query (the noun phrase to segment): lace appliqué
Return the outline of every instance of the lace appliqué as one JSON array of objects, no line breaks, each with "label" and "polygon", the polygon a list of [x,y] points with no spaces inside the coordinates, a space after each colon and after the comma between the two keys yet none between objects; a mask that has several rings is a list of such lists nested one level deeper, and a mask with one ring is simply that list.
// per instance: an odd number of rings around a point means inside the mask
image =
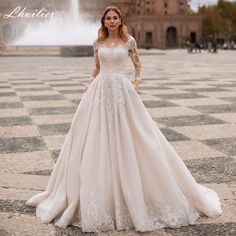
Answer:
[{"label": "lace appliqu\u00e9", "polygon": [[159,207],[150,200],[147,205],[147,210],[149,218],[149,223],[145,224],[144,228],[140,230],[143,231],[150,229],[158,229],[166,227],[176,228],[194,223],[199,217],[199,215],[193,207],[188,203],[187,206],[183,206],[180,208],[176,208],[169,206],[163,207]]},{"label": "lace appliqu\u00e9", "polygon": [[137,47],[135,39],[133,37],[129,37],[128,44],[127,43],[128,52],[128,56],[130,56],[130,57],[134,55],[137,55],[137,51],[136,49]]},{"label": "lace appliqu\u00e9", "polygon": [[121,203],[118,199],[114,198],[114,207],[111,208],[112,212],[105,212],[104,209],[100,209],[99,203],[97,202],[95,193],[91,192],[89,195],[86,206],[86,210],[83,215],[83,221],[73,225],[81,227],[87,232],[94,232],[99,233],[103,231],[107,231],[116,229],[119,230],[125,230],[134,229],[141,232],[152,231],[166,227],[177,228],[191,224],[192,224],[198,219],[199,215],[191,205],[189,204],[185,207],[178,209],[168,206],[162,208],[156,205],[151,203],[151,201],[146,202],[146,209],[145,214],[136,214],[135,216],[131,217],[127,208],[123,202],[122,206]]},{"label": "lace appliqu\u00e9", "polygon": [[[105,106],[107,121],[108,125],[108,129],[111,130],[113,123],[114,116],[115,112],[119,112],[121,114],[126,115],[127,110],[126,109],[126,101],[129,95],[129,90],[133,89],[131,84],[130,83],[127,78],[122,78],[116,75],[114,75],[112,79],[103,78],[102,75],[96,79],[95,80],[91,86],[91,90],[88,90],[89,102],[89,109],[92,109],[93,112],[96,109],[101,109],[101,104]],[[123,81],[126,80],[128,81]]]},{"label": "lace appliqu\u00e9", "polygon": [[[114,230],[114,222],[111,216],[109,216],[109,214],[104,212],[104,209],[101,210],[97,201],[96,200],[96,196],[94,192],[91,192],[88,199],[87,206],[85,214],[83,214],[83,220],[82,224],[83,230],[85,230],[87,232],[96,232],[98,233],[104,231]],[[101,212],[103,212],[102,216],[101,213]]]},{"label": "lace appliqu\u00e9", "polygon": [[136,41],[131,35],[130,37],[129,35],[128,40],[126,43],[120,44],[110,43],[112,44],[107,45],[99,43],[96,42],[98,41],[95,41],[93,46],[94,52],[94,54],[97,53],[99,48],[125,48],[127,50],[128,54],[128,56],[137,55],[137,46]]}]

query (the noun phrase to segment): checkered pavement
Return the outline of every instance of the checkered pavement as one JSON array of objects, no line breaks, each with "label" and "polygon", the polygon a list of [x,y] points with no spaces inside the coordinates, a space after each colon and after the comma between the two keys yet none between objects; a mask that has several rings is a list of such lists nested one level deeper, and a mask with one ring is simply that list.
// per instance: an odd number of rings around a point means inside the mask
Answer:
[{"label": "checkered pavement", "polygon": [[[197,55],[189,55],[184,51],[167,51],[162,55],[140,55],[143,67],[143,81],[140,87],[139,93],[146,107],[161,130],[183,159],[194,176],[196,180],[213,188],[218,192],[223,200],[223,216],[218,219],[214,220],[204,218],[194,225],[178,230],[164,229],[159,232],[168,235],[196,235],[200,232],[205,232],[203,225],[208,225],[208,230],[236,233],[236,111],[236,72],[235,65],[236,54],[232,52],[221,52],[215,55],[205,53]],[[2,221],[0,225],[0,233],[13,233],[16,226],[16,232],[24,232],[17,228],[19,222],[30,222],[34,227],[26,227],[25,232],[33,232],[36,236],[43,232],[53,232],[57,235],[64,235],[69,232],[82,234],[76,227],[70,227],[65,230],[58,229],[51,225],[44,225],[34,218],[35,210],[24,205],[25,200],[35,193],[44,190],[53,165],[56,160],[65,137],[69,129],[72,118],[80,101],[93,64],[92,58],[74,58],[42,57],[38,58],[20,57],[0,58],[0,147],[1,169],[0,217]],[[127,75],[131,78],[133,71],[131,63],[127,70]],[[6,228],[5,224],[13,224],[13,229]]]}]

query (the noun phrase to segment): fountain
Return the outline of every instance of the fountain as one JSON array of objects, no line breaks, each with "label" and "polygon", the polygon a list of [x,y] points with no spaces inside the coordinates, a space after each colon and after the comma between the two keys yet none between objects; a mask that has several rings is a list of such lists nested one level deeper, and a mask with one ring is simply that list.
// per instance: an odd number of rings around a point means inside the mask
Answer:
[{"label": "fountain", "polygon": [[79,13],[79,0],[70,0],[70,4],[68,12],[57,12],[54,17],[44,22],[38,23],[39,24],[34,23],[28,24],[25,30],[23,35],[12,43],[13,45],[18,46],[42,46],[46,47],[55,46],[60,46],[60,51],[62,56],[86,56],[92,54],[92,46],[93,42],[97,36],[97,32],[99,27],[99,22],[91,22],[82,17]]}]

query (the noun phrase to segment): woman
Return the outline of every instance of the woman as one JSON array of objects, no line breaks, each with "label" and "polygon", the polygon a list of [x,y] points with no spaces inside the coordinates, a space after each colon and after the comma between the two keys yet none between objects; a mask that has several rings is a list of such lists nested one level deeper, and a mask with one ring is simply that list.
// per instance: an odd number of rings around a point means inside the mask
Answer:
[{"label": "woman", "polygon": [[[178,227],[194,223],[201,214],[210,217],[215,217],[221,214],[221,205],[217,193],[210,189],[197,184],[184,163],[156,125],[146,109],[136,91],[139,86],[141,79],[140,75],[141,67],[136,45],[135,39],[129,35],[119,8],[111,6],[106,8],[102,17],[98,37],[94,44],[95,67],[89,80],[89,84],[79,105],[51,176],[45,192],[37,194],[27,201],[27,205],[36,206],[36,215],[44,222],[50,222],[54,219],[56,226],[63,227],[74,225],[80,227],[86,232],[98,232],[116,229],[121,230],[133,228],[138,231],[150,231],[165,227]],[[135,69],[134,79],[130,82],[124,74],[124,70],[129,56],[133,62]]]}]

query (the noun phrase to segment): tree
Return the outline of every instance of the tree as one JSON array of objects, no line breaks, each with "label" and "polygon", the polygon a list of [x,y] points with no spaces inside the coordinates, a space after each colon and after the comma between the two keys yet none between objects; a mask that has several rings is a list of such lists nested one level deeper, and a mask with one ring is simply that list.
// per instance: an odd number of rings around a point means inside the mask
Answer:
[{"label": "tree", "polygon": [[204,41],[212,40],[213,41],[219,40],[223,41],[236,40],[236,2],[228,2],[223,0],[219,0],[217,4],[218,5],[211,6],[205,7],[207,6],[203,6],[199,8],[199,13],[203,15],[203,37]]}]

